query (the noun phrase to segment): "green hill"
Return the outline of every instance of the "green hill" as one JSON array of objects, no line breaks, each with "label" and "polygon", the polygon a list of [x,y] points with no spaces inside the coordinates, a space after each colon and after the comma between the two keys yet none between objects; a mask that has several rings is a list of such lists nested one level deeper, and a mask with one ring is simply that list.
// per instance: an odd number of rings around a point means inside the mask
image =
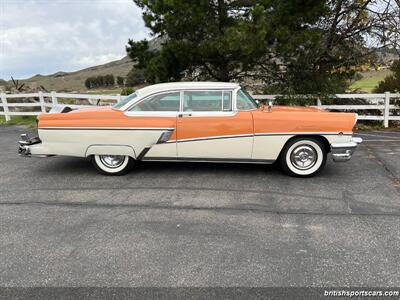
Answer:
[{"label": "green hill", "polygon": [[381,81],[387,76],[391,74],[391,71],[388,69],[380,69],[382,70],[373,71],[369,71],[361,73],[362,77],[362,78],[356,81],[349,87],[349,91],[353,91],[355,90],[367,93],[371,93],[378,84]]}]

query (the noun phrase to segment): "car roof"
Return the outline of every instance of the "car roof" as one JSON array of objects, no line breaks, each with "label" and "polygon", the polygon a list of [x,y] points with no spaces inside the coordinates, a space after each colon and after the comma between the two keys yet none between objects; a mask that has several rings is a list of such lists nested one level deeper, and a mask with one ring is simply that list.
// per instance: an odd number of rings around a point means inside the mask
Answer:
[{"label": "car roof", "polygon": [[224,82],[171,82],[167,83],[163,83],[147,86],[136,91],[137,94],[141,97],[155,93],[164,91],[180,89],[224,89],[231,90],[240,87],[238,83]]}]

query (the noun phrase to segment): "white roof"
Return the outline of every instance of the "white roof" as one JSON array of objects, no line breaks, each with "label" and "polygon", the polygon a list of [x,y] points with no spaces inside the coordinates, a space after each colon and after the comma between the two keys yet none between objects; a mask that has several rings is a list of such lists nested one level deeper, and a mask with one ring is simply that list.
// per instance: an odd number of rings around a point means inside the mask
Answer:
[{"label": "white roof", "polygon": [[138,93],[140,97],[159,92],[171,90],[188,89],[225,89],[230,90],[235,89],[239,87],[239,83],[223,82],[171,82],[167,83],[163,83],[147,86],[136,91],[137,95]]}]

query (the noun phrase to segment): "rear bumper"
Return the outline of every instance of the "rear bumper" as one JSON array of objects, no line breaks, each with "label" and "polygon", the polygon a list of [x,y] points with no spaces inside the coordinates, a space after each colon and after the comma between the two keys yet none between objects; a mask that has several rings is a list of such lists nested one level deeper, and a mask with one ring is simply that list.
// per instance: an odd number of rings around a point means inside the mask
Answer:
[{"label": "rear bumper", "polygon": [[26,134],[22,134],[21,136],[21,140],[19,141],[18,154],[22,156],[28,156],[26,157],[35,156],[46,157],[52,155],[35,155],[31,153],[31,150],[32,146],[40,146],[40,145],[42,142],[39,137],[30,137]]},{"label": "rear bumper", "polygon": [[344,162],[350,160],[352,156],[358,145],[358,144],[362,143],[362,139],[357,137],[353,137],[350,142],[332,143],[331,146],[331,152],[333,160],[333,161],[338,162]]}]

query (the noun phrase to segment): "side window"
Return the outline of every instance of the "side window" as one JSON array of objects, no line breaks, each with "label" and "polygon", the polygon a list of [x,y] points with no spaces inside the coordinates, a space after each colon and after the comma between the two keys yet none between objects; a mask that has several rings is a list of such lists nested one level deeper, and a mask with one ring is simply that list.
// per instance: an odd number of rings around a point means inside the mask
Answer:
[{"label": "side window", "polygon": [[167,111],[178,112],[180,105],[180,92],[172,92],[170,93],[165,93],[152,96],[140,102],[130,109],[130,111]]},{"label": "side window", "polygon": [[230,92],[225,91],[224,93],[223,91],[223,111],[232,111],[232,92],[228,91]]},{"label": "side window", "polygon": [[194,111],[230,111],[232,110],[232,101],[231,92],[223,91],[185,91],[184,94],[183,107],[183,111],[187,112]]},{"label": "side window", "polygon": [[239,90],[237,93],[237,100],[236,105],[238,110],[249,110],[257,108],[257,106],[247,93],[242,90]]}]

